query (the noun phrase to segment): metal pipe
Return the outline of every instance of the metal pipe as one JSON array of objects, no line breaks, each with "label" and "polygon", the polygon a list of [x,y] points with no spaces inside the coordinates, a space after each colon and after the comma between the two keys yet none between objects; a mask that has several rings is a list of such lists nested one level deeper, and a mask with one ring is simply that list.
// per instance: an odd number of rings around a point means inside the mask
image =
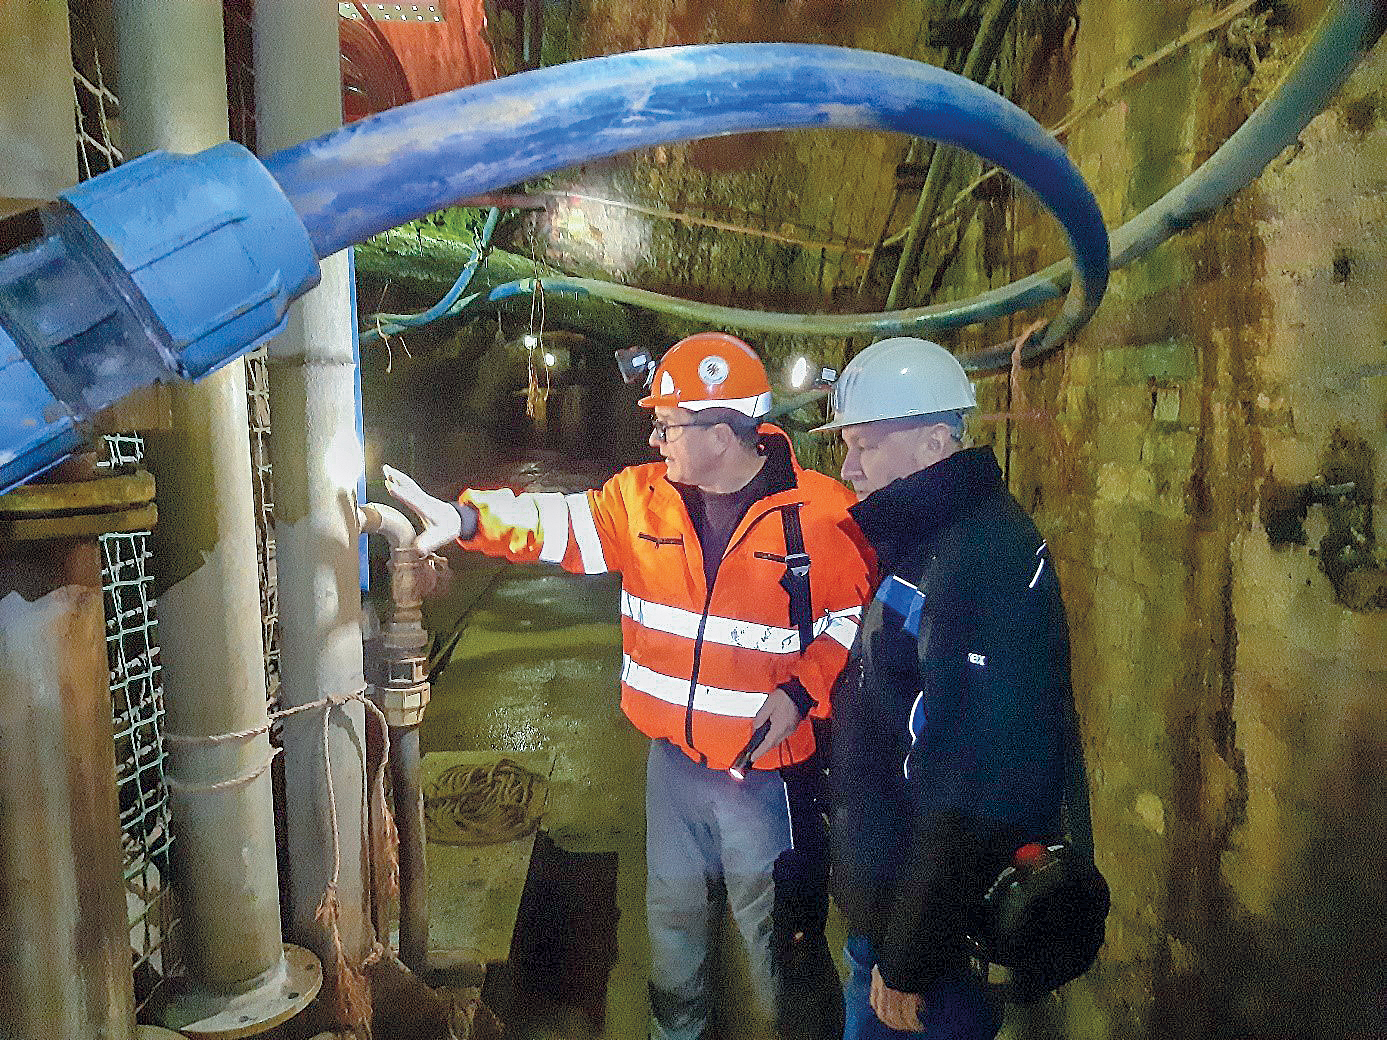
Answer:
[{"label": "metal pipe", "polygon": [[[234,1004],[248,1022],[265,1028],[289,1017],[309,1002],[321,973],[296,953],[291,967],[282,941],[270,757],[244,366],[236,362],[198,384],[170,387],[172,429],[150,434],[148,462],[156,477],[161,518],[154,540],[157,573],[167,585],[158,596],[173,832],[172,877],[182,921],[187,977],[169,988],[159,1012],[164,1024],[177,1029],[214,1021]],[[124,143],[132,155],[156,149],[197,151],[227,139],[222,11],[219,0],[188,0],[169,10],[135,0],[115,0],[114,10]],[[241,731],[254,736],[216,743],[208,739]]]},{"label": "metal pipe", "polygon": [[391,549],[403,548],[411,543],[415,536],[415,531],[409,519],[399,510],[389,506],[376,503],[363,503],[358,510],[358,522],[363,533],[368,534],[379,533],[385,538]]},{"label": "metal pipe", "polygon": [[385,715],[390,727],[389,765],[399,843],[400,883],[399,945],[401,961],[418,973],[428,968],[428,918],[427,875],[422,794],[420,778],[420,727],[431,691],[427,676],[427,634],[422,623],[422,599],[434,591],[442,572],[433,557],[423,557],[412,547],[416,533],[404,513],[388,505],[370,503],[360,506],[358,515],[363,532],[381,534],[389,545],[391,610],[381,627],[380,639],[372,643],[368,666],[373,700]]},{"label": "metal pipe", "polygon": [[95,536],[78,539],[7,542],[0,553],[0,758],[0,908],[9,938],[0,945],[0,1037],[100,1037],[104,1040],[134,1040],[135,1024],[129,936],[121,881],[122,863],[100,564]]},{"label": "metal pipe", "polygon": [[1063,225],[1079,276],[1070,286],[1062,320],[1077,329],[1093,313],[1107,284],[1107,235],[1095,200],[1059,144],[1027,114],[1002,97],[958,75],[892,55],[813,45],[734,44],[667,48],[595,58],[523,73],[401,106],[270,156],[264,162],[302,219],[320,257],[459,200],[552,171],[655,144],[747,131],[823,127],[886,130],[922,135],[965,149],[1015,174]]},{"label": "metal pipe", "polygon": [[[936,147],[931,153],[926,177],[906,232],[895,274],[886,299],[887,310],[895,309],[909,277],[913,275],[923,241],[921,230],[932,224],[944,186],[954,166],[954,153]],[[1006,32],[1014,16],[1019,0],[995,0],[984,14],[979,30],[961,73],[965,77],[981,83],[991,68]]]},{"label": "metal pipe", "polygon": [[[322,283],[291,307],[284,332],[270,343],[268,359],[280,619],[282,699],[286,708],[365,691],[357,548],[356,488],[363,466],[356,421],[349,257],[344,253],[322,261]],[[365,802],[365,705],[351,700],[284,720],[290,918],[293,938],[317,952],[327,966],[335,1024],[360,1028],[369,1012],[361,967],[377,940],[370,917],[369,864]],[[341,126],[337,7],[314,0],[279,0],[255,5],[253,20],[258,143],[270,151]],[[332,884],[336,913],[319,921],[318,908]],[[326,748],[323,711],[327,712]]]},{"label": "metal pipe", "polygon": [[523,71],[540,68],[543,31],[543,7],[542,0],[522,0],[522,16],[521,20],[522,48],[521,66]]},{"label": "metal pipe", "polygon": [[395,818],[399,841],[399,882],[400,886],[399,955],[404,964],[417,973],[423,973],[428,968],[428,938],[429,934],[427,872],[424,825],[424,806],[421,781],[420,733],[418,724],[402,727],[390,727],[390,748],[389,763]]}]

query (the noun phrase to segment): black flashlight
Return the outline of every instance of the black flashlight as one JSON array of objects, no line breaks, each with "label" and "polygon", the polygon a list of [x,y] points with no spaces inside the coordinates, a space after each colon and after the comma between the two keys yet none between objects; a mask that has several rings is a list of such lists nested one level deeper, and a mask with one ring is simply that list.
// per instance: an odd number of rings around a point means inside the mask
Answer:
[{"label": "black flashlight", "polygon": [[770,728],[771,721],[768,717],[762,724],[755,728],[749,741],[728,769],[729,775],[739,781],[743,780],[752,760],[753,753],[763,740]]}]

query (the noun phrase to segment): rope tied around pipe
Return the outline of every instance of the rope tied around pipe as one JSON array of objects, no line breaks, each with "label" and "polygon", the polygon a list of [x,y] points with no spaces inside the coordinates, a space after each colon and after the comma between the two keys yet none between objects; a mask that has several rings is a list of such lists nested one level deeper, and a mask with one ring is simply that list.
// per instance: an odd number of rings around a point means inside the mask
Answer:
[{"label": "rope tied around pipe", "polygon": [[[363,786],[363,807],[368,809],[373,795],[381,808],[378,827],[367,837],[368,855],[374,860],[384,859],[388,865],[384,893],[373,893],[373,898],[395,899],[399,889],[398,832],[385,795],[384,774],[390,747],[389,726],[383,713],[366,694],[367,686],[353,692],[329,694],[316,700],[267,714],[267,723],[243,730],[203,736],[164,733],[166,743],[188,746],[215,746],[267,734],[274,721],[321,708],[323,712],[323,754],[333,852],[333,869],[315,913],[315,920],[327,930],[333,951],[335,984],[334,991],[337,1019],[360,1035],[369,1037],[372,1008],[364,970],[390,953],[377,935],[365,959],[353,966],[344,949],[341,936],[339,891],[342,857],[336,793],[330,758],[330,731],[331,709],[359,700],[379,724],[382,743],[381,760]],[[263,764],[244,776],[207,785],[187,784],[165,776],[170,786],[186,793],[216,793],[252,782],[264,773],[283,748],[274,748]]]}]

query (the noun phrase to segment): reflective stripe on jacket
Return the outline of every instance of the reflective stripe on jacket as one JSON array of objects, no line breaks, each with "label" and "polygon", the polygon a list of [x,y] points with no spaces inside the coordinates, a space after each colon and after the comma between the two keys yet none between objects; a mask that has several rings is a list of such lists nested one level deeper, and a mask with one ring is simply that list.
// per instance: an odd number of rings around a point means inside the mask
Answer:
[{"label": "reflective stripe on jacket", "polygon": [[[621,572],[623,581],[621,604],[624,651],[621,679],[623,710],[642,733],[670,740],[697,761],[719,770],[728,767],[750,738],[753,717],[776,686],[797,681],[813,701],[812,717],[828,717],[830,692],[855,638],[871,580],[860,536],[846,509],[856,499],[846,487],[819,473],[800,469],[782,432],[765,425],[774,450],[786,453],[794,485],[754,502],[734,531],[709,592],[700,545],[681,494],[666,477],[664,462],[626,468],[596,490],[572,495],[468,490],[460,497],[479,513],[478,536],[462,545],[516,561],[558,563],[573,573]],[[789,615],[789,596],[782,586],[786,553],[783,508],[798,502],[806,552],[809,556],[813,637],[802,655],[799,634]],[[815,749],[812,729],[807,718],[784,743],[755,762],[756,768],[777,768],[806,760]]]}]

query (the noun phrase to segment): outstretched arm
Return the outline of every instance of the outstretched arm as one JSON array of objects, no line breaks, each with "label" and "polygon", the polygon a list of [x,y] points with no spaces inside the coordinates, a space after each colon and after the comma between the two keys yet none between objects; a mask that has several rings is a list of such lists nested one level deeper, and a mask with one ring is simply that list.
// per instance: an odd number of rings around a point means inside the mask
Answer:
[{"label": "outstretched arm", "polygon": [[492,490],[465,489],[456,503],[435,498],[422,490],[409,476],[388,466],[383,468],[389,493],[417,514],[425,526],[417,537],[416,548],[427,553],[456,538],[463,547],[518,562],[553,562],[572,572],[593,574],[619,570],[624,548],[619,532],[623,527],[622,473],[612,478],[600,490],[566,495],[552,492],[514,492],[507,488]]}]

